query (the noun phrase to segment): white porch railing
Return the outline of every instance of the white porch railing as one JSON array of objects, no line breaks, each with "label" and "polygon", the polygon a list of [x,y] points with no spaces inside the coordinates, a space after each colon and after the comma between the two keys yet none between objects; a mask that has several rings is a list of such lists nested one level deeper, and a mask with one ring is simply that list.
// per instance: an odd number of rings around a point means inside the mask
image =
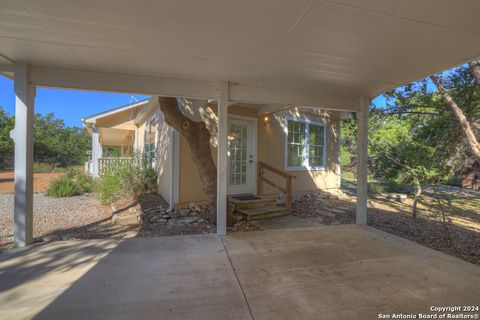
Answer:
[{"label": "white porch railing", "polygon": [[98,170],[99,176],[103,176],[103,175],[112,173],[116,168],[124,166],[128,166],[132,165],[133,161],[134,158],[130,157],[102,157],[98,159]]},{"label": "white porch railing", "polygon": [[88,161],[86,161],[84,165],[84,173],[87,174],[91,175],[93,174],[92,161],[90,160]]}]

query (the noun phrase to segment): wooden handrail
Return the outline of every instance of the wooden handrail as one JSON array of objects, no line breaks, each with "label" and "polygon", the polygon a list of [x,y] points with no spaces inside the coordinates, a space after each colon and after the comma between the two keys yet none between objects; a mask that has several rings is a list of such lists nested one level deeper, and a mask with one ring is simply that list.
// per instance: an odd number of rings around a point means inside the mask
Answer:
[{"label": "wooden handrail", "polygon": [[281,176],[285,178],[294,177],[296,176],[293,176],[276,168],[261,161],[259,161],[258,164],[262,166],[262,167],[271,171],[276,174]]},{"label": "wooden handrail", "polygon": [[[280,170],[259,160],[257,168],[258,173],[257,182],[257,192],[259,195],[263,194],[263,182],[265,182],[286,195],[287,201],[286,206],[290,214],[292,211],[292,179],[297,177]],[[264,170],[268,170],[275,174],[286,179],[286,187],[284,188],[280,186],[268,179],[264,177]]]}]

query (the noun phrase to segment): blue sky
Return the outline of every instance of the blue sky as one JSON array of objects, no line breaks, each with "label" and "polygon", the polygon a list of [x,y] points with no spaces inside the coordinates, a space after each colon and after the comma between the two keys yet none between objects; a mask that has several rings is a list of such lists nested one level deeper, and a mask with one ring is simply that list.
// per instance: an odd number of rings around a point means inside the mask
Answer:
[{"label": "blue sky", "polygon": [[[80,119],[89,115],[97,113],[121,106],[130,103],[132,95],[111,93],[93,92],[82,91],[38,88],[35,102],[35,112],[41,114],[54,113],[56,118],[63,119],[67,126],[82,126]],[[15,98],[13,90],[13,81],[1,76],[0,77],[0,107],[3,107],[9,114],[13,115],[15,111]],[[386,99],[382,96],[378,96],[372,102],[378,107],[386,107]],[[133,95],[136,99],[141,100],[149,97],[148,96],[138,95]]]},{"label": "blue sky", "polygon": [[[119,94],[82,91],[38,88],[35,101],[35,112],[41,114],[54,113],[56,118],[63,119],[67,126],[82,126],[80,118],[93,114],[124,105],[130,103],[132,94]],[[3,107],[9,114],[13,115],[15,111],[15,98],[13,88],[13,81],[0,75],[0,107]],[[147,96],[137,95],[133,95],[136,99],[141,100],[147,98]]]}]

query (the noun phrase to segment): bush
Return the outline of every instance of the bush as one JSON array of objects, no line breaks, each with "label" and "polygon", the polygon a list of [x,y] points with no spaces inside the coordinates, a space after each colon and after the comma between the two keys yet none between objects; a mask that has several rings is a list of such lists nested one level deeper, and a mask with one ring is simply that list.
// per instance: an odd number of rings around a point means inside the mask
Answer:
[{"label": "bush", "polygon": [[143,166],[120,166],[110,173],[101,177],[97,185],[97,192],[98,190],[100,200],[104,203],[110,203],[122,197],[139,197],[144,194],[147,193],[155,192],[157,187],[157,176],[154,170],[150,168],[143,168]]},{"label": "bush", "polygon": [[50,185],[47,190],[47,194],[48,196],[59,197],[70,197],[78,194],[78,190],[76,182],[68,176],[64,175],[54,180]]},{"label": "bush", "polygon": [[99,195],[99,199],[100,199],[102,203],[111,203],[117,198],[120,193],[120,188],[119,177],[114,174],[104,175],[98,182],[97,185],[97,191]]},{"label": "bush", "polygon": [[77,171],[73,170],[68,170],[66,173],[53,181],[48,188],[46,195],[54,197],[69,197],[86,193],[93,192],[93,180],[88,176]]},{"label": "bush", "polygon": [[76,178],[77,186],[79,190],[80,194],[89,193],[93,192],[94,190],[94,181],[89,175],[81,173],[76,176]]}]

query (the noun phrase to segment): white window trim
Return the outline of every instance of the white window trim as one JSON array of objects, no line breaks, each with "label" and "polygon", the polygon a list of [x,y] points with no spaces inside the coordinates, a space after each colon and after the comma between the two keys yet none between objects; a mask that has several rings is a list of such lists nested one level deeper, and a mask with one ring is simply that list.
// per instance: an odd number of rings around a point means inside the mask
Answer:
[{"label": "white window trim", "polygon": [[[147,128],[150,128],[150,124],[155,120],[156,120],[156,124],[154,130],[154,136],[155,154],[152,160],[151,164],[152,168],[156,168],[156,160],[158,141],[158,129],[160,117],[159,116],[159,112],[158,110],[154,112],[148,117],[148,118],[145,124],[144,135],[144,149],[143,154],[146,154],[147,150],[146,151],[147,145]],[[148,153],[151,153],[151,150],[148,150]]]},{"label": "white window trim", "polygon": [[[326,123],[319,121],[313,121],[306,119],[295,117],[285,117],[285,157],[284,161],[285,165],[285,171],[325,171],[327,159],[326,157],[327,155],[326,150],[327,146]],[[302,166],[288,166],[288,122],[290,121],[300,122],[306,124],[305,127],[305,152],[303,157],[304,165]],[[308,141],[309,125],[311,124],[324,127],[323,128],[324,139],[323,144],[323,166],[312,166],[314,167],[308,165],[309,145]]]}]

